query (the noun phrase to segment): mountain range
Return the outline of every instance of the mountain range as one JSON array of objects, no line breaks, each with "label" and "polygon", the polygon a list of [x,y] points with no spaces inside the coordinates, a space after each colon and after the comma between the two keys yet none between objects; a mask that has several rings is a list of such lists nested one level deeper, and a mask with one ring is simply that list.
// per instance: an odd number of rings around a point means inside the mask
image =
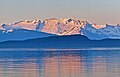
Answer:
[{"label": "mountain range", "polygon": [[90,40],[94,40],[111,39],[120,39],[120,26],[119,24],[115,25],[111,25],[105,24],[107,25],[102,25],[90,24],[88,21],[76,19],[66,18],[62,18],[58,19],[54,18],[50,18],[52,19],[38,20],[31,21],[29,20],[16,22],[11,24],[4,24],[0,25],[0,42],[12,40],[21,40],[19,41],[23,40],[39,38],[43,38],[53,36],[57,36],[72,35],[76,35],[76,34],[85,36],[89,38]]}]

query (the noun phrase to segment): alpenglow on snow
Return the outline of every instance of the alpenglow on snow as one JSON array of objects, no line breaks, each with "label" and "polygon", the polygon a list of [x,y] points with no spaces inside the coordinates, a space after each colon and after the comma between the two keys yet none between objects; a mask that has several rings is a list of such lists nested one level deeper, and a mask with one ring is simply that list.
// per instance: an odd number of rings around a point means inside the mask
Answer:
[{"label": "alpenglow on snow", "polygon": [[105,24],[107,25],[101,25],[91,24],[86,21],[84,21],[68,18],[61,18],[59,19],[53,18],[49,19],[41,20],[28,21],[30,20],[16,22],[12,24],[9,25],[5,24],[0,25],[0,43],[1,41],[16,40],[23,40],[37,38],[43,38],[51,36],[55,36],[70,35],[77,35],[75,34],[87,36],[89,39],[94,40],[98,40],[110,38],[111,39],[120,39],[120,26],[119,24],[115,25],[111,25]]}]

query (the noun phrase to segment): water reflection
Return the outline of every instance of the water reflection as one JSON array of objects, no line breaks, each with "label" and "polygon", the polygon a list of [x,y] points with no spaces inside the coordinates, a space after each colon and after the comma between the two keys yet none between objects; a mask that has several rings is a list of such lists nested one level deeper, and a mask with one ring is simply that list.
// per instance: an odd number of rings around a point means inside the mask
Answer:
[{"label": "water reflection", "polygon": [[119,50],[112,51],[112,50],[110,51],[51,51],[53,52],[47,51],[35,51],[31,52],[23,51],[19,52],[13,51],[6,51],[0,52],[0,77],[119,77],[120,75],[120,54]]},{"label": "water reflection", "polygon": [[63,77],[79,77],[81,74],[81,76],[85,73],[84,68],[84,63],[81,62],[81,58],[78,56],[61,56],[59,57],[55,57],[47,58],[45,59],[45,63],[44,68],[45,66],[44,70],[43,75],[44,73],[44,77],[60,77],[58,76]]}]

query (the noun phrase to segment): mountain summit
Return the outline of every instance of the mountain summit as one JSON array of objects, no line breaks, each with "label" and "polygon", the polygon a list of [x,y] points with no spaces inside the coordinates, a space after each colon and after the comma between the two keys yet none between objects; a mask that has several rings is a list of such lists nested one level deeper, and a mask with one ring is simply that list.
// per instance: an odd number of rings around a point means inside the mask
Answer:
[{"label": "mountain summit", "polygon": [[49,19],[41,20],[28,21],[30,20],[16,22],[12,24],[8,25],[6,24],[2,24],[0,27],[0,33],[1,31],[0,35],[3,35],[3,33],[15,33],[13,32],[19,30],[19,31],[23,29],[24,30],[30,31],[39,32],[50,34],[61,36],[64,35],[73,35],[78,34],[86,36],[90,39],[93,40],[99,40],[108,38],[115,39],[120,39],[120,26],[119,24],[115,25],[111,25],[105,24],[107,25],[101,25],[91,24],[88,22],[84,20],[80,20],[68,18],[61,18],[59,19],[53,18]]}]

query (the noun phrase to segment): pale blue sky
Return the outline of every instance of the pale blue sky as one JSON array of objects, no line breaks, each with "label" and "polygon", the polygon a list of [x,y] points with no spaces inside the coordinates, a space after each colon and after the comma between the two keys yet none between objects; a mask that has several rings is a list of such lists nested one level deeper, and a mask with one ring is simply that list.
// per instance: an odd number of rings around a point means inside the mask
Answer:
[{"label": "pale blue sky", "polygon": [[56,17],[54,18],[66,17],[87,20],[91,23],[97,22],[95,23],[99,24],[103,24],[107,23],[111,24],[115,24],[119,23],[120,25],[120,0],[0,0],[0,23],[10,23],[21,20],[29,20],[40,19],[51,18]]}]

